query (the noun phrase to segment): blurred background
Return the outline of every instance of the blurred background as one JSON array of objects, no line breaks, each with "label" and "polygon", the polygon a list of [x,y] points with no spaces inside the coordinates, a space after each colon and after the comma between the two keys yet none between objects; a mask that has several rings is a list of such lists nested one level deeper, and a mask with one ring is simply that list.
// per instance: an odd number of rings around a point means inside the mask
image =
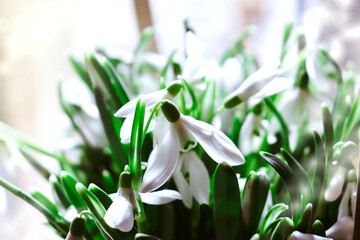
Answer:
[{"label": "blurred background", "polygon": [[[63,114],[58,99],[58,81],[75,77],[68,60],[70,54],[82,58],[83,54],[97,47],[106,46],[133,51],[137,43],[140,30],[152,24],[155,29],[155,42],[151,49],[167,56],[175,49],[182,54],[184,43],[184,31],[183,20],[187,19],[199,38],[203,42],[206,56],[219,59],[220,55],[239,35],[244,28],[250,24],[257,26],[256,31],[249,43],[262,64],[279,58],[283,30],[286,23],[293,21],[296,28],[302,28],[309,43],[315,45],[322,44],[328,47],[331,55],[343,66],[351,60],[356,66],[360,66],[359,50],[360,28],[359,20],[360,2],[355,0],[204,0],[106,0],[0,0],[0,120],[20,131],[46,149],[55,149],[59,141],[63,136],[65,127],[69,124]],[[46,220],[31,206],[0,189],[0,222],[6,224],[0,224],[0,239],[57,239],[47,227],[41,224]],[[41,189],[47,196],[51,195],[49,186],[20,156],[10,159],[0,158],[0,175],[28,192],[32,188]]]}]

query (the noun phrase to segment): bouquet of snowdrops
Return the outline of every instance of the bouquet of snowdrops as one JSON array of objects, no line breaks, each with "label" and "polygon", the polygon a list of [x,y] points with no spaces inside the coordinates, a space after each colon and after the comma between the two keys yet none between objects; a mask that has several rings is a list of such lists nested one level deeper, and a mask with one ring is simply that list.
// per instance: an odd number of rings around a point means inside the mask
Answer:
[{"label": "bouquet of snowdrops", "polygon": [[[36,190],[28,194],[0,177],[0,185],[38,209],[46,218],[49,226],[60,236],[67,239],[245,239],[360,239],[360,207],[357,192],[358,186],[360,106],[359,84],[353,68],[341,69],[323,47],[309,49],[305,44],[303,35],[294,31],[291,23],[285,29],[279,60],[274,60],[272,65],[260,66],[254,54],[245,44],[252,32],[252,28],[245,29],[236,42],[225,51],[220,61],[205,58],[203,46],[192,29],[186,28],[184,61],[177,60],[175,51],[167,57],[146,51],[154,33],[152,27],[143,31],[137,48],[132,54],[104,49],[85,55],[85,61],[69,58],[80,81],[64,81],[59,84],[60,103],[72,126],[66,146],[50,152],[34,144],[2,122],[0,126],[0,139],[4,146],[15,145],[27,160],[48,180],[53,189],[53,199]],[[39,154],[52,157],[63,171],[53,172],[38,161]],[[285,64],[290,49],[296,49],[295,61]]]}]

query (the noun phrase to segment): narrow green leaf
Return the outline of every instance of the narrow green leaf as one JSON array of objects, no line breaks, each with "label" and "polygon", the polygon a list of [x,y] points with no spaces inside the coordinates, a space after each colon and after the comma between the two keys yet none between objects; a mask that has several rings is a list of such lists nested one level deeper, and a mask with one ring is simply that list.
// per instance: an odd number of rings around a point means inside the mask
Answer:
[{"label": "narrow green leaf", "polygon": [[243,202],[242,211],[247,233],[251,236],[256,233],[258,228],[263,210],[265,205],[269,190],[269,182],[268,178],[266,174],[262,172],[257,172],[251,171],[247,179],[244,189],[243,196]]},{"label": "narrow green leaf", "polygon": [[270,240],[283,240],[287,239],[287,237],[291,235],[291,234],[295,229],[295,227],[293,221],[289,218],[286,217],[281,219],[275,228],[271,236]]},{"label": "narrow green leaf", "polygon": [[213,187],[214,199],[214,214],[215,224],[216,238],[221,240],[234,239],[248,239],[243,233],[244,223],[243,225],[240,192],[236,175],[232,167],[225,163],[220,163],[216,169],[214,175],[214,183]]},{"label": "narrow green leaf", "polygon": [[44,166],[42,165],[38,159],[37,159],[24,148],[20,149],[19,150],[24,157],[45,179],[47,179],[49,178],[51,174],[49,170]]},{"label": "narrow green leaf", "polygon": [[326,237],[326,231],[324,226],[320,220],[316,220],[313,224],[312,226],[311,233],[319,236]]},{"label": "narrow green leaf", "polygon": [[138,191],[140,190],[141,178],[141,155],[142,143],[143,137],[142,137],[144,126],[145,107],[145,103],[139,97],[135,111],[130,142],[130,160],[129,165],[130,169],[133,179],[133,188]]},{"label": "narrow green leaf", "polygon": [[85,65],[76,60],[72,55],[71,57],[70,55],[69,60],[72,66],[75,71],[88,87],[91,91],[92,89],[92,85],[90,77],[85,67]]},{"label": "narrow green leaf", "polygon": [[181,79],[185,87],[189,93],[192,101],[192,107],[191,105],[190,112],[188,112],[194,116],[196,116],[198,109],[198,104],[195,93],[192,87],[185,79]]},{"label": "narrow green leaf", "polygon": [[128,86],[126,82],[120,77],[109,60],[105,59],[104,58],[102,65],[102,66],[106,72],[110,80],[110,83],[120,101],[121,105],[122,106],[127,103],[130,99],[129,98],[130,91]]},{"label": "narrow green leaf", "polygon": [[314,216],[316,216],[316,214],[317,206],[320,200],[321,195],[322,196],[324,180],[325,180],[325,170],[327,166],[325,151],[320,135],[314,130],[313,129],[313,133],[316,150],[317,155],[316,166],[312,184],[314,192],[314,196],[313,207]]},{"label": "narrow green leaf", "polygon": [[281,178],[284,182],[289,192],[291,200],[291,206],[293,214],[294,221],[296,222],[299,218],[301,215],[302,210],[301,207],[301,196],[300,187],[295,176],[294,178],[295,174],[293,171],[286,163],[276,156],[266,152],[260,152],[260,155],[277,171]]},{"label": "narrow green leaf", "polygon": [[75,185],[78,183],[71,175],[64,171],[62,171],[60,175],[60,178],[62,186],[65,192],[65,194],[69,202],[79,210],[83,210],[86,206],[86,204],[78,193],[75,188]]},{"label": "narrow green leaf", "polygon": [[140,35],[140,39],[138,44],[135,50],[135,55],[136,55],[147,50],[147,49],[151,42],[154,36],[155,32],[153,27],[147,27],[142,31]]},{"label": "narrow green leaf", "polygon": [[67,198],[63,189],[58,179],[55,175],[51,175],[49,178],[50,183],[51,183],[54,190],[58,199],[64,208],[67,209],[69,206],[70,208],[70,203]]},{"label": "narrow green leaf", "polygon": [[297,225],[297,230],[304,233],[309,233],[311,229],[313,221],[312,218],[313,212],[313,208],[311,203],[309,203],[306,207],[304,212],[300,219],[299,223]]},{"label": "narrow green leaf", "polygon": [[96,196],[96,197],[101,203],[104,207],[106,209],[108,209],[109,208],[113,201],[107,193],[96,185],[92,183],[91,183],[88,188],[89,191]]},{"label": "narrow green leaf", "polygon": [[282,155],[289,165],[294,172],[295,175],[298,180],[300,186],[301,186],[300,190],[303,195],[309,202],[313,200],[313,191],[312,187],[311,182],[305,170],[299,162],[288,152],[284,149],[282,147],[281,151]]},{"label": "narrow green leaf", "polygon": [[284,48],[285,46],[288,42],[289,38],[293,28],[293,22],[289,22],[291,23],[287,23],[285,27],[283,40],[282,45]]},{"label": "narrow green leaf", "polygon": [[123,233],[119,231],[108,226],[103,218],[106,212],[105,208],[103,206],[99,200],[83,185],[81,183],[77,183],[76,185],[76,189],[77,191],[85,202],[87,206],[93,215],[96,221],[100,226],[103,231],[110,237],[114,240],[119,239],[132,239],[131,237],[132,233]]},{"label": "narrow green leaf", "polygon": [[31,196],[35,198],[37,200],[43,205],[51,212],[52,212],[54,216],[59,216],[57,217],[61,218],[58,211],[57,206],[45,196],[40,192],[36,190],[35,190],[31,192]]},{"label": "narrow green leaf", "polygon": [[200,119],[203,121],[210,123],[212,119],[215,109],[215,104],[214,106],[215,100],[215,81],[213,80],[209,80],[207,83],[207,85],[205,91],[202,96],[201,101],[199,115],[198,119]]},{"label": "narrow green leaf", "polygon": [[106,101],[107,104],[109,108],[111,108],[112,113],[116,112],[122,105],[121,101],[117,94],[115,89],[112,84],[112,82],[108,74],[104,68],[101,63],[102,63],[106,60],[101,60],[97,58],[94,54],[88,54],[86,57],[86,62],[89,74],[92,81],[92,85],[94,89],[97,88],[101,91],[103,95],[109,101]]},{"label": "narrow green leaf", "polygon": [[333,154],[334,136],[334,130],[333,125],[332,116],[326,104],[322,104],[322,110],[323,124],[325,139],[325,149],[328,163],[331,163],[333,158]]},{"label": "narrow green leaf", "polygon": [[114,170],[117,172],[121,171],[125,166],[127,163],[127,157],[124,152],[122,146],[120,142],[119,135],[116,131],[116,129],[114,125],[113,124],[113,118],[115,118],[108,110],[104,102],[103,94],[99,88],[95,86],[94,90],[95,98],[96,99],[96,103],[98,107],[105,132],[108,141],[110,146],[109,146],[112,153],[113,162],[114,166]]},{"label": "narrow green leaf", "polygon": [[280,113],[278,112],[276,108],[273,104],[270,99],[266,98],[265,97],[264,101],[266,105],[269,109],[275,116],[279,122],[281,127],[281,134],[284,148],[286,149],[290,149],[289,138],[288,140],[289,132],[288,127]]},{"label": "narrow green leaf", "polygon": [[288,206],[286,204],[282,203],[278,203],[271,207],[271,208],[267,214],[266,215],[263,222],[259,232],[261,236],[265,234],[269,229],[269,226],[277,219],[280,214],[287,210],[288,210]]}]

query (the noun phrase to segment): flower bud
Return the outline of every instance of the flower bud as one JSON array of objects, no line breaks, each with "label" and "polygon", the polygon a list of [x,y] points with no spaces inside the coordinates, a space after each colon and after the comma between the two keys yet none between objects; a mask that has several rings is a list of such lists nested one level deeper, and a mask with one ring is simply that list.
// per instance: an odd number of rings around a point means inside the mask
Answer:
[{"label": "flower bud", "polygon": [[70,227],[70,231],[65,239],[66,240],[82,240],[83,238],[84,233],[86,228],[85,224],[85,220],[84,219],[80,217],[76,217],[72,222]]},{"label": "flower bud", "polygon": [[175,105],[175,104],[167,100],[162,103],[161,108],[162,111],[167,120],[172,123],[176,122],[180,117],[180,113],[178,109]]}]

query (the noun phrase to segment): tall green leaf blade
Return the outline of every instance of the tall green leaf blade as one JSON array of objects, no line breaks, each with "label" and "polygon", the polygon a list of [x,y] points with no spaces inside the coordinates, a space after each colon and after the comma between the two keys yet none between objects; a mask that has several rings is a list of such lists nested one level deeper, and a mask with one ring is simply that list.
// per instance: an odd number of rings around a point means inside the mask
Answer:
[{"label": "tall green leaf blade", "polygon": [[99,88],[95,86],[94,91],[96,103],[98,107],[105,132],[108,142],[109,140],[110,149],[112,153],[113,160],[115,171],[118,172],[122,170],[125,166],[127,163],[127,157],[124,152],[123,149],[122,145],[120,142],[119,135],[116,131],[116,129],[114,125],[113,124],[113,118],[115,118],[107,109],[104,101],[103,94]]},{"label": "tall green leaf blade", "polygon": [[242,212],[241,205],[240,192],[236,175],[232,167],[225,163],[220,163],[216,169],[214,175],[213,189],[214,197],[214,214],[215,224],[216,238],[223,240],[242,239],[246,239],[243,233],[244,224],[242,218]]},{"label": "tall green leaf blade", "polygon": [[268,230],[270,226],[278,217],[281,214],[285,211],[288,210],[288,206],[286,204],[282,203],[278,203],[271,207],[271,208],[264,218],[262,225],[259,232],[261,234],[259,235],[264,235]]},{"label": "tall green leaf blade", "polygon": [[298,183],[296,178],[294,177],[295,175],[293,171],[286,163],[276,156],[266,152],[260,152],[260,155],[277,171],[281,178],[284,182],[289,192],[291,200],[291,206],[293,214],[293,218],[295,222],[300,218],[302,210],[301,207],[301,196],[300,187]]}]

